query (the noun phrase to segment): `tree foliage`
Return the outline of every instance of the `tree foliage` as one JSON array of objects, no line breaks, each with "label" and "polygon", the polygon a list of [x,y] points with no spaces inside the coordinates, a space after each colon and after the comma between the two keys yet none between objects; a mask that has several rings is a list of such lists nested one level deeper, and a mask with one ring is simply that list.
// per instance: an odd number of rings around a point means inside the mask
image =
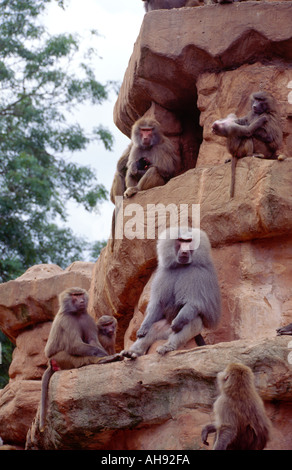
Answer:
[{"label": "tree foliage", "polygon": [[112,143],[112,135],[100,125],[87,134],[78,123],[69,121],[69,115],[81,103],[89,102],[98,105],[107,99],[111,83],[102,84],[98,82],[88,60],[81,61],[77,67],[73,59],[80,49],[79,39],[71,34],[49,35],[41,21],[47,4],[53,0],[0,0],[0,226],[0,283],[16,277],[33,264],[52,262],[64,267],[81,255],[86,242],[75,237],[69,228],[60,228],[56,221],[66,221],[66,200],[74,200],[91,212],[100,201],[107,198],[107,192],[103,185],[97,183],[95,173],[91,168],[77,165],[68,158],[73,152],[83,150],[95,139],[100,140],[110,150]]},{"label": "tree foliage", "polygon": [[[89,61],[95,51],[91,49],[77,67],[75,58],[80,52],[80,41],[78,37],[68,34],[50,36],[43,25],[42,17],[48,3],[55,0],[0,0],[0,282],[5,282],[19,276],[30,266],[40,263],[55,263],[64,268],[77,259],[81,259],[83,248],[90,252],[87,242],[76,237],[69,228],[61,227],[59,221],[66,223],[66,201],[73,200],[85,207],[89,211],[93,210],[99,202],[107,198],[107,192],[103,185],[97,183],[95,172],[90,168],[70,162],[70,155],[74,152],[86,149],[87,145],[94,140],[102,141],[106,149],[111,149],[113,139],[110,133],[101,125],[94,128],[88,135],[79,124],[69,118],[80,103],[102,104],[108,97],[108,92],[114,84],[110,82],[103,85],[96,78]],[[0,359],[0,389],[8,381],[8,372],[13,346],[0,331],[0,346],[2,350],[2,365]],[[93,246],[91,252],[98,256],[98,246]],[[59,7],[64,7],[63,0],[58,0]]]}]

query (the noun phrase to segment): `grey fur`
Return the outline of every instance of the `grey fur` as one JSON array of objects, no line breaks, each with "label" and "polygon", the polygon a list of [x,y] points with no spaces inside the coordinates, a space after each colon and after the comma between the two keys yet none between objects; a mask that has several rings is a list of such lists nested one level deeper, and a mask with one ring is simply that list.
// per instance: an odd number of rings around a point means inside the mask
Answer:
[{"label": "grey fur", "polygon": [[[203,327],[210,328],[215,328],[220,320],[221,310],[221,297],[217,277],[211,256],[211,247],[207,234],[202,230],[185,227],[178,233],[176,228],[171,228],[162,233],[157,244],[158,260],[158,267],[152,283],[150,298],[146,313],[146,317],[137,333],[137,340],[125,355],[129,357],[134,357],[144,354],[155,339],[168,339],[168,342],[156,350],[161,354],[178,348],[194,337],[200,334]],[[196,248],[192,253],[191,264],[179,264],[175,250],[175,243],[178,238],[190,238],[190,233]]]}]

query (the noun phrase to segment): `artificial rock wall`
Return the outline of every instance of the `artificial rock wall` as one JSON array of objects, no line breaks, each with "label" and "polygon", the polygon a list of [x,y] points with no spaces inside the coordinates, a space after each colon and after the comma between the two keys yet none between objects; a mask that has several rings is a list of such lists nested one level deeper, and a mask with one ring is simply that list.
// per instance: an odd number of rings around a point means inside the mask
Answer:
[{"label": "artificial rock wall", "polygon": [[[57,267],[38,267],[25,274],[23,278],[0,286],[0,327],[17,344],[10,370],[10,383],[0,393],[0,435],[5,442],[17,444],[32,449],[203,449],[200,437],[201,427],[212,421],[212,405],[216,397],[216,374],[232,360],[248,364],[255,373],[256,384],[273,424],[272,438],[268,445],[269,449],[291,449],[292,392],[291,341],[291,337],[276,337],[276,328],[292,322],[292,195],[292,97],[292,2],[248,2],[151,12],[146,14],[127,69],[114,112],[115,123],[127,136],[136,118],[150,112],[161,122],[163,130],[172,140],[182,161],[180,174],[163,186],[144,191],[123,203],[124,214],[136,203],[146,211],[148,204],[200,205],[201,227],[209,234],[222,295],[222,321],[215,331],[202,333],[208,345],[199,349],[192,341],[184,351],[171,352],[165,357],[158,357],[153,346],[149,354],[136,360],[55,373],[51,381],[47,427],[44,433],[39,433],[37,408],[40,395],[40,379],[45,366],[43,350],[53,316],[57,310],[56,297],[63,288],[76,284],[90,289],[90,313],[95,318],[111,312],[119,321],[118,350],[131,344],[145,312],[153,273],[156,266],[155,239],[116,239],[113,250],[107,245],[95,265],[75,265],[64,272]],[[264,90],[273,94],[279,103],[284,139],[282,151],[288,158],[283,162],[245,158],[237,163],[235,197],[229,198],[230,165],[223,163],[228,156],[225,140],[211,133],[211,122],[232,112],[242,115],[247,112],[250,92]],[[147,219],[139,227],[147,233]],[[124,215],[124,225],[132,218]]]}]

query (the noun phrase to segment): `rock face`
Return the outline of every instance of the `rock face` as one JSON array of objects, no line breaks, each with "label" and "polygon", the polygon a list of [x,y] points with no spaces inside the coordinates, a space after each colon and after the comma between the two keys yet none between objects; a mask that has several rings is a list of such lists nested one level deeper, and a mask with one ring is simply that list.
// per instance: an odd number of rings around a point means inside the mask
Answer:
[{"label": "rock face", "polygon": [[23,275],[17,279],[0,285],[0,324],[2,330],[13,342],[20,332],[33,325],[52,320],[58,308],[58,296],[65,288],[77,285],[85,289],[89,288],[93,267],[93,263],[75,262],[63,271],[58,265],[37,265],[30,268]]},{"label": "rock face", "polygon": [[[6,443],[24,445],[27,430],[27,449],[199,449],[204,447],[200,440],[201,427],[212,421],[212,406],[217,394],[216,374],[230,362],[242,362],[252,367],[258,389],[274,426],[268,449],[292,449],[291,422],[292,337],[276,337],[276,328],[292,323],[292,237],[292,150],[292,2],[246,2],[149,12],[145,17],[115,107],[114,118],[117,125],[127,136],[136,118],[148,113],[154,114],[175,146],[182,162],[180,174],[165,185],[142,192],[123,202],[118,214],[114,247],[107,245],[95,265],[78,263],[63,271],[57,266],[45,265],[32,268],[20,278],[0,286],[0,327],[17,344],[10,370],[10,383],[0,394],[0,435]],[[152,276],[156,266],[156,241],[158,230],[182,221],[202,227],[209,236],[222,295],[222,319],[216,331],[203,331],[207,346],[198,348],[193,340],[184,349],[161,357],[155,353],[157,344],[152,345],[149,354],[134,361],[104,365],[92,365],[80,369],[55,373],[50,382],[48,420],[44,434],[38,431],[39,415],[40,381],[45,365],[43,350],[57,306],[57,296],[65,288],[75,284],[90,290],[90,313],[95,319],[105,313],[115,315],[119,324],[117,350],[130,346],[143,319],[149,298]],[[283,161],[261,160],[251,157],[239,160],[236,170],[235,197],[230,199],[230,164],[223,164],[228,155],[225,139],[211,133],[211,122],[232,112],[242,116],[248,112],[250,93],[260,90],[271,92],[279,103],[284,140],[282,151],[288,158]]]},{"label": "rock face", "polygon": [[[183,150],[182,157],[190,163],[196,162],[195,148],[202,150],[202,134],[198,134],[191,148],[189,148],[189,133],[193,135],[198,131],[201,107],[201,90],[208,86],[207,96],[211,95],[215,112],[225,117],[227,109],[234,106],[233,111],[241,110],[247,103],[250,92],[262,89],[273,92],[282,104],[283,120],[287,119],[289,84],[292,79],[291,62],[292,39],[290,26],[292,19],[291,1],[269,3],[257,2],[238,2],[226,7],[218,4],[196,8],[152,11],[145,16],[119,95],[115,108],[115,121],[120,130],[130,137],[131,124],[140,116],[144,114],[153,101],[166,111],[168,118],[163,120],[164,130],[175,136]],[[257,73],[253,75],[251,69],[245,70],[244,65],[258,63]],[[220,82],[225,74],[233,84],[232,88],[225,86],[227,78]],[[277,71],[272,78],[277,81],[269,81],[275,66]],[[168,116],[174,114],[172,121]],[[174,128],[171,122],[177,122]],[[291,100],[289,107],[291,117]],[[289,121],[291,134],[291,118]]]},{"label": "rock face", "polygon": [[[230,170],[226,165],[194,169],[169,181],[167,185],[149,190],[136,195],[134,200],[124,201],[124,214],[131,207],[140,207],[144,216],[140,221],[140,230],[147,234],[147,206],[150,202],[156,206],[160,204],[164,207],[172,205],[176,206],[180,217],[186,202],[190,207],[200,204],[201,228],[208,233],[213,249],[213,256],[219,277],[223,301],[223,317],[220,327],[213,333],[218,341],[227,341],[247,337],[264,337],[267,333],[273,335],[276,327],[288,323],[292,316],[291,285],[292,268],[291,263],[291,219],[292,198],[290,189],[292,184],[292,161],[263,161],[249,157],[239,161],[237,167],[237,183],[234,199],[229,198]],[[144,287],[156,265],[155,240],[139,239],[116,240],[113,254],[108,247],[104,250],[95,267],[91,289],[90,307],[92,315],[103,314],[113,310],[119,319],[119,339],[121,348],[124,335],[124,329],[130,321]],[[163,226],[164,219],[156,217],[155,224],[156,231]],[[131,218],[125,215],[123,220],[124,228]],[[190,209],[189,219],[191,222],[192,214]]]},{"label": "rock face", "polygon": [[89,290],[94,263],[75,262],[65,270],[55,265],[39,265],[31,267],[27,272],[17,279],[0,285],[0,323],[1,329],[16,345],[9,371],[10,380],[8,385],[0,392],[0,435],[5,443],[12,443],[24,446],[27,432],[35,415],[40,399],[41,384],[40,380],[46,367],[46,358],[44,354],[44,349],[53,319],[58,309],[58,294],[68,287],[78,286]]},{"label": "rock face", "polygon": [[[58,373],[53,376],[50,389],[50,407],[48,411],[48,424],[43,433],[38,431],[38,414],[28,435],[27,444],[28,449],[109,449],[120,450],[150,449],[154,450],[181,449],[199,449],[204,447],[200,438],[201,426],[212,421],[212,405],[217,395],[216,376],[228,363],[239,361],[249,365],[255,372],[257,388],[261,396],[267,403],[267,411],[274,419],[273,443],[291,448],[292,442],[291,432],[284,436],[279,431],[277,421],[279,412],[272,402],[276,400],[292,402],[292,370],[287,361],[289,337],[280,337],[259,342],[238,341],[171,353],[164,357],[154,354],[141,357],[136,360],[102,366],[88,366],[81,369]],[[287,421],[292,417],[291,410],[286,416]]]}]

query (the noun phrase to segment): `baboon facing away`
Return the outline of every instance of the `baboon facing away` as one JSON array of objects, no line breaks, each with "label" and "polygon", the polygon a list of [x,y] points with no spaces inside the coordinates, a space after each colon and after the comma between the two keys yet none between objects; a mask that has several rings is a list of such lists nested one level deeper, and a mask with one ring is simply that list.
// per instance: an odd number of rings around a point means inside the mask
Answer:
[{"label": "baboon facing away", "polygon": [[216,134],[222,136],[227,137],[227,147],[232,156],[231,175],[231,183],[230,196],[234,197],[235,175],[237,159],[249,156],[255,156],[259,158],[277,159],[277,152],[282,145],[283,133],[281,128],[280,117],[274,97],[268,93],[260,91],[256,92],[251,95],[251,110],[245,117],[239,118],[232,114],[228,115],[225,119],[215,121],[212,126],[212,131]]},{"label": "baboon facing away", "polygon": [[123,350],[122,354],[133,359],[146,353],[153,342],[159,339],[167,339],[166,343],[156,349],[159,354],[164,354],[186,344],[191,339],[195,337],[197,343],[205,344],[200,334],[203,327],[214,328],[219,322],[221,311],[221,297],[217,277],[210,253],[211,247],[206,233],[198,229],[186,227],[172,227],[161,234],[157,243],[158,267],[152,283],[149,303],[147,307],[145,318],[137,334],[137,339],[127,352]]},{"label": "baboon facing away", "polygon": [[101,364],[115,361],[123,359],[119,354],[109,355],[106,350],[100,343],[98,339],[98,328],[93,319],[87,312],[88,300],[88,294],[84,289],[77,287],[67,289],[60,294],[59,299],[60,308],[54,319],[45,349],[45,353],[49,361],[48,367],[44,373],[42,379],[42,391],[40,415],[40,430],[44,429],[47,404],[49,382],[53,373],[58,370],[76,368],[91,364]]},{"label": "baboon facing away", "polygon": [[220,395],[215,402],[213,408],[215,416],[215,424],[211,424],[204,427],[202,431],[202,440],[204,444],[209,445],[207,441],[209,433],[216,433],[215,442],[212,450],[263,450],[269,438],[271,424],[269,419],[266,414],[262,400],[256,390],[254,383],[254,377],[250,368],[242,364],[233,363],[228,365],[224,371],[219,373],[217,377],[220,393]]}]

